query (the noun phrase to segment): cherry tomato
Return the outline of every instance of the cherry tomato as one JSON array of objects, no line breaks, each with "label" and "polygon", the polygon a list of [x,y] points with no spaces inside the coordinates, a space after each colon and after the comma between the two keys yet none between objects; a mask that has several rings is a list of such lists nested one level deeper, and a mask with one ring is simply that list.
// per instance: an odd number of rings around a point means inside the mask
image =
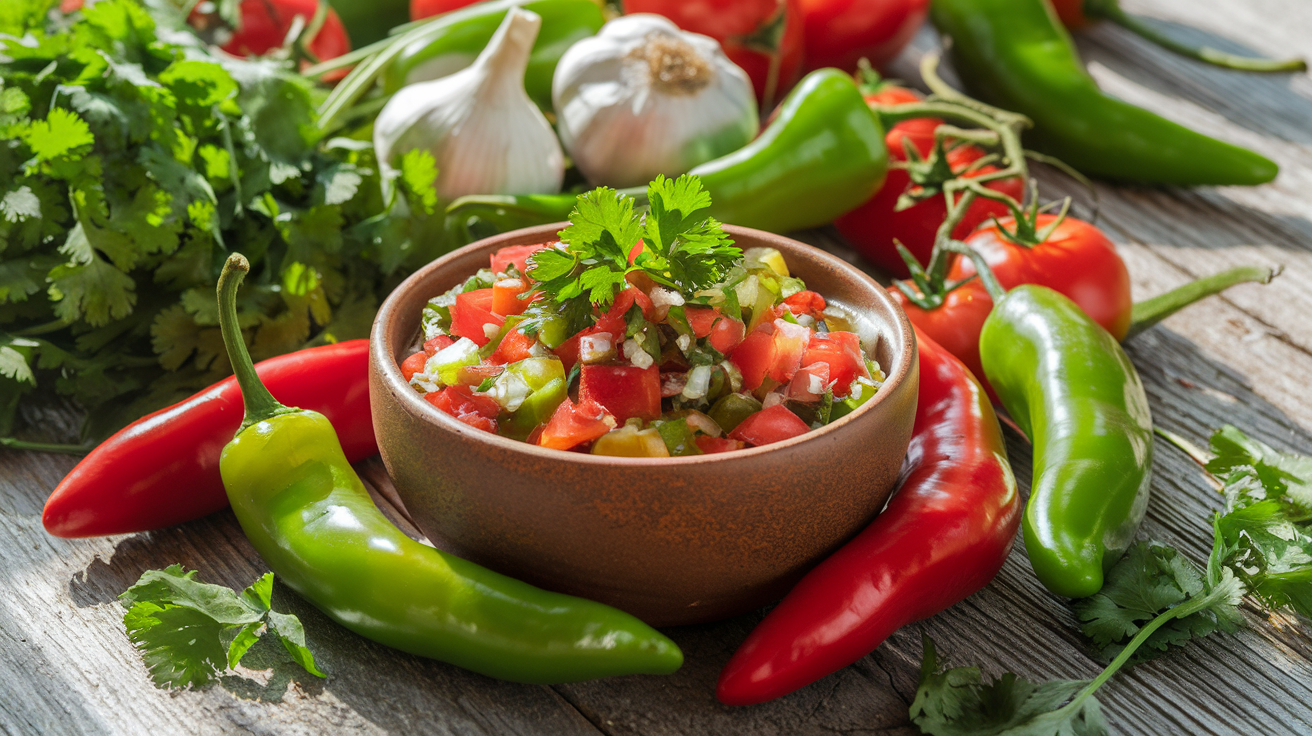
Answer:
[{"label": "cherry tomato", "polygon": [[751,79],[762,109],[770,110],[801,77],[804,31],[799,0],[625,0],[624,6],[627,13],[654,13],[667,17],[682,29],[709,36],[719,41],[729,59],[744,69]]},{"label": "cherry tomato", "polygon": [[806,423],[781,404],[777,404],[749,416],[739,424],[729,436],[730,439],[742,441],[754,446],[760,446],[786,440],[806,433],[810,429]]},{"label": "cherry tomato", "polygon": [[854,70],[862,57],[880,67],[897,55],[917,32],[928,12],[929,0],[799,0],[804,29],[804,56],[806,71],[832,66],[844,70]]},{"label": "cherry tomato", "polygon": [[[909,272],[894,244],[895,240],[903,245],[924,265],[928,263],[937,230],[947,215],[942,195],[933,196],[901,211],[896,211],[897,200],[911,183],[906,169],[891,167],[880,190],[864,204],[835,221],[835,226],[859,252],[878,267],[898,277],[907,277]],[[922,156],[928,156],[934,144],[934,131],[940,121],[933,119],[916,119],[897,124],[885,135],[891,161],[907,161],[902,139],[910,141]],[[959,240],[991,218],[1005,216],[1009,211],[1005,204],[985,198],[977,198],[952,234]],[[915,92],[891,85],[885,85],[877,92],[866,96],[868,101],[886,105],[903,104],[921,99]],[[963,145],[949,150],[948,161],[954,171],[962,170],[985,155],[984,151],[974,145]],[[1018,199],[1023,196],[1023,180],[1014,177],[989,183],[988,187]],[[986,165],[968,175],[977,176],[998,171],[997,167]]]},{"label": "cherry tomato", "polygon": [[479,0],[410,0],[410,19],[414,21],[459,9],[472,4]]},{"label": "cherry tomato", "polygon": [[[985,225],[969,236],[964,242],[983,255],[1001,284],[1008,289],[1021,284],[1039,284],[1053,289],[1069,297],[1093,319],[1120,341],[1129,330],[1132,308],[1130,278],[1126,267],[1109,238],[1095,225],[1067,216],[1043,242],[1031,248],[1016,244],[1003,235],[999,227],[1012,228],[1015,223],[1011,218],[1003,218],[996,224]],[[966,278],[976,272],[971,259],[961,258],[949,270],[949,280]],[[1038,217],[1035,229],[1042,229],[1056,220],[1056,215],[1045,214]]]}]

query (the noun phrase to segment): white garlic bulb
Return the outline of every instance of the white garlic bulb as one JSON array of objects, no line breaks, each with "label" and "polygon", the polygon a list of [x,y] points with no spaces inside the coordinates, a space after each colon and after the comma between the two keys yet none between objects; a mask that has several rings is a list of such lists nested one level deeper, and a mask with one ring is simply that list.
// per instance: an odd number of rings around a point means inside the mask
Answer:
[{"label": "white garlic bulb", "polygon": [[562,142],[580,171],[594,184],[622,187],[646,184],[657,175],[677,176],[704,162],[740,149],[756,135],[759,125],[756,102],[749,77],[725,56],[718,42],[707,36],[682,31],[666,18],[652,14],[625,15],[608,22],[596,36],[578,41],[563,54],[553,77],[553,101]]},{"label": "white garlic bulb", "polygon": [[443,78],[404,87],[391,98],[375,120],[374,143],[385,183],[395,178],[395,166],[406,152],[420,147],[432,152],[438,168],[436,187],[439,197],[448,201],[470,194],[538,194],[559,192],[564,174],[564,155],[552,127],[526,93],[523,80],[530,53],[541,25],[541,17],[530,11],[512,7],[483,52],[470,67]]}]

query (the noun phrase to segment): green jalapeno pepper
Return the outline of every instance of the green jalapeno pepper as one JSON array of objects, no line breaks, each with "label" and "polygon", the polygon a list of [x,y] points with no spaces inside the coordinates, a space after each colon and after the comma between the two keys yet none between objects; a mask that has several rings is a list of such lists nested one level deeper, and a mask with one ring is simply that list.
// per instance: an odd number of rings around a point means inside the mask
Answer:
[{"label": "green jalapeno pepper", "polygon": [[1030,117],[1035,124],[1025,143],[1091,176],[1153,184],[1192,185],[1255,185],[1273,180],[1279,169],[1274,162],[1252,151],[1205,136],[1138,107],[1103,94],[1081,64],[1068,34],[1058,23],[1046,0],[933,0],[932,19],[939,31],[952,39],[950,52],[957,72],[969,93],[983,100]]},{"label": "green jalapeno pepper", "polygon": [[237,323],[235,301],[238,284],[249,267],[244,256],[231,255],[219,280],[221,330],[246,404],[246,420],[221,455],[220,471],[231,505],[248,539],[279,578],[343,626],[373,640],[404,651],[441,660],[493,677],[529,683],[553,683],[632,673],[667,674],[679,668],[683,656],[675,644],[634,617],[602,604],[539,589],[411,540],[382,515],[346,459],[331,424],[319,413],[281,406],[256,376]]},{"label": "green jalapeno pepper", "polygon": [[542,16],[542,24],[530,56],[524,82],[529,95],[542,109],[552,109],[551,86],[556,66],[562,54],[578,40],[596,34],[605,21],[598,3],[587,0],[500,0],[476,4],[454,12],[432,25],[431,33],[408,44],[390,64],[383,77],[385,92],[390,95],[405,85],[442,77],[468,67],[485,47],[511,7],[521,7]]},{"label": "green jalapeno pepper", "polygon": [[[778,115],[755,140],[732,154],[696,166],[689,173],[699,176],[713,199],[709,214],[727,223],[777,232],[823,225],[866,201],[882,184],[889,164],[882,127],[850,76],[833,69],[821,69],[806,76],[782,103]],[[577,199],[573,194],[517,196],[471,196],[456,200],[448,209],[448,232],[458,245],[506,230],[566,220]],[[624,191],[644,203],[645,187]]]},{"label": "green jalapeno pepper", "polygon": [[1033,481],[1023,520],[1026,549],[1039,580],[1052,592],[1074,598],[1091,596],[1102,588],[1104,570],[1113,565],[1130,545],[1148,505],[1153,441],[1152,421],[1145,392],[1134,367],[1117,340],[1066,297],[1044,286],[1024,285],[1005,292],[981,271],[995,304],[979,336],[983,370],[1013,420],[1033,442]]}]

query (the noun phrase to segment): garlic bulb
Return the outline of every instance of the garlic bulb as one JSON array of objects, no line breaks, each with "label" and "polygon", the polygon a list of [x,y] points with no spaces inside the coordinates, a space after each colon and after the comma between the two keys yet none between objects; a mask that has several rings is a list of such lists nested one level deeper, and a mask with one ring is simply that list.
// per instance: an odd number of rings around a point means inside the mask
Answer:
[{"label": "garlic bulb", "polygon": [[578,41],[561,57],[553,79],[553,101],[562,142],[581,172],[594,184],[622,187],[645,184],[659,174],[675,177],[702,163],[741,148],[756,135],[759,124],[755,97],[748,75],[725,56],[718,42],[706,36],[685,32],[663,17],[651,14],[624,15],[607,23],[596,36]]},{"label": "garlic bulb", "polygon": [[406,152],[419,148],[430,150],[438,166],[437,193],[445,201],[472,194],[534,194],[559,192],[564,174],[564,156],[552,127],[525,92],[523,81],[529,55],[542,22],[536,13],[513,7],[481,54],[470,67],[440,79],[404,87],[391,98],[375,120],[374,143],[386,187],[396,176],[395,167]]}]

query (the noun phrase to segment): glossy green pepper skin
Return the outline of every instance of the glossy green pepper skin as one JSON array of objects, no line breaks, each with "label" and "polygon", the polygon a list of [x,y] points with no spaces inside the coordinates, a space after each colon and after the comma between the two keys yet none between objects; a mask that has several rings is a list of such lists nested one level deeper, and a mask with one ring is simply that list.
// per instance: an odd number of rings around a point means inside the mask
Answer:
[{"label": "glossy green pepper skin", "polygon": [[[882,127],[850,76],[833,69],[821,69],[806,76],[784,100],[777,116],[755,140],[736,152],[694,167],[689,173],[699,176],[713,199],[709,214],[726,223],[778,232],[820,226],[862,204],[882,185],[889,165]],[[471,196],[456,200],[448,209],[448,232],[457,243],[466,243],[495,233],[566,220],[577,198],[572,194],[517,196]],[[623,191],[644,203],[645,187]]]},{"label": "glossy green pepper skin", "polygon": [[452,13],[433,23],[431,33],[412,43],[390,64],[383,78],[385,93],[391,94],[408,84],[440,78],[468,67],[485,47],[511,7],[521,7],[542,16],[542,24],[531,54],[525,76],[525,88],[531,98],[544,110],[552,109],[551,88],[553,75],[559,59],[568,48],[580,39],[595,35],[604,23],[600,6],[591,0],[501,0],[476,4]]},{"label": "glossy green pepper skin", "polygon": [[1035,128],[1026,134],[1027,145],[1058,158],[1089,176],[1151,184],[1189,185],[1254,185],[1272,181],[1278,172],[1277,164],[1255,152],[1205,136],[1143,109],[1104,95],[1083,67],[1070,38],[1045,0],[932,0],[932,20],[939,32],[951,38],[952,63],[968,92],[985,101],[1032,118]]},{"label": "glossy green pepper skin", "polygon": [[438,659],[493,677],[527,683],[554,683],[633,673],[667,674],[679,668],[683,655],[671,641],[632,616],[599,603],[545,591],[413,541],[383,517],[345,457],[331,424],[319,413],[280,406],[258,381],[236,324],[235,293],[246,259],[234,254],[220,279],[221,324],[247,408],[247,422],[221,454],[220,471],[233,509],[248,539],[279,578],[338,623],[368,638],[407,652]]},{"label": "glossy green pepper skin", "polygon": [[1152,420],[1142,383],[1120,344],[1067,297],[1045,287],[1025,284],[998,299],[980,334],[980,351],[985,374],[1012,418],[1033,442],[1033,482],[1023,521],[1026,548],[1038,578],[1052,592],[1073,598],[1092,596],[1102,588],[1104,570],[1113,565],[1130,545],[1148,506],[1153,439]]}]

